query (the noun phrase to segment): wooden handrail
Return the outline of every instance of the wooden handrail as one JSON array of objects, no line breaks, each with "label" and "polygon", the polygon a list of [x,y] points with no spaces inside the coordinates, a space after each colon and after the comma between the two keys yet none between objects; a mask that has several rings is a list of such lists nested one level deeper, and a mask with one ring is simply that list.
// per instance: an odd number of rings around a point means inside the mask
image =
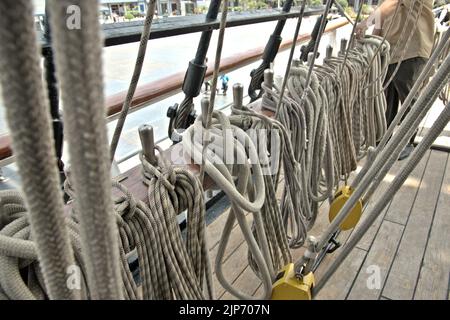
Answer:
[{"label": "wooden handrail", "polygon": [[[162,96],[166,96],[181,90],[185,73],[184,71],[138,86],[131,104],[130,110],[138,108],[145,104],[150,104]],[[235,54],[221,60],[220,69],[221,72],[228,72],[242,67],[260,59],[264,51],[264,47],[262,46],[241,53]],[[112,116],[120,112],[123,102],[125,99],[127,91],[126,90],[107,97],[106,102],[107,115]],[[327,24],[325,33],[331,32],[348,24],[348,21],[344,18],[339,18]],[[289,39],[283,41],[280,47],[280,51],[286,50],[291,47],[293,40]],[[297,42],[304,42],[310,40],[310,34],[300,34],[297,39]],[[213,63],[211,62],[206,73],[206,77],[212,76],[213,70]]]},{"label": "wooden handrail", "polygon": [[[156,101],[162,97],[171,95],[181,90],[185,72],[180,72],[161,79],[138,86],[131,104],[130,110],[136,109]],[[243,53],[238,53],[222,59],[220,67],[220,72],[228,72],[242,67],[260,59],[264,51],[264,47],[262,46],[247,51]],[[123,102],[125,99],[127,91],[122,91],[106,98],[106,113],[108,117],[116,115],[120,112]],[[11,141],[9,135],[0,135],[0,161],[12,156]],[[348,24],[348,21],[344,18],[339,18],[329,22],[325,30],[325,34],[334,31]],[[292,46],[292,38],[282,42],[280,46],[280,51],[286,50]],[[300,34],[297,39],[297,42],[304,42],[310,40],[310,34]],[[206,77],[211,77],[213,72],[212,63],[208,66]]]}]

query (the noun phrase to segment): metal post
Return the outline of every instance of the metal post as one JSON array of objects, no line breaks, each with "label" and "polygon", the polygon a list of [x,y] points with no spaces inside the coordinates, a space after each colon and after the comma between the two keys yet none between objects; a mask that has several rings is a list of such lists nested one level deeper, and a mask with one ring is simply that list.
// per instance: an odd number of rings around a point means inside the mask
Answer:
[{"label": "metal post", "polygon": [[237,109],[242,109],[243,105],[243,93],[244,87],[241,83],[237,83],[233,85],[233,99],[234,107]]},{"label": "metal post", "polygon": [[143,125],[138,128],[142,149],[143,154],[145,158],[151,165],[156,166],[158,161],[156,156],[155,153],[155,145],[153,127],[149,125]]},{"label": "metal post", "polygon": [[272,89],[274,81],[274,71],[271,69],[266,69],[264,72],[264,83],[268,88]]}]

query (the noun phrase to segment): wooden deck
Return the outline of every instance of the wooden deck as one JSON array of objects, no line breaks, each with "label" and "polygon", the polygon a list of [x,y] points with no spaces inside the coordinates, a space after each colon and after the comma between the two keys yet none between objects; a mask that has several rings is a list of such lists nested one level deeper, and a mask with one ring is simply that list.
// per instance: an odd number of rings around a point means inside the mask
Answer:
[{"label": "wooden deck", "polygon": [[[430,149],[394,198],[339,269],[316,298],[321,299],[450,299],[449,284],[450,262],[450,168],[449,153]],[[247,248],[239,228],[235,226],[229,244],[224,264],[224,274],[235,286],[252,295],[260,295],[262,290],[260,281],[253,273],[247,263]],[[207,227],[212,262],[214,261],[221,232],[227,215],[226,211]],[[318,236],[328,224],[328,204],[324,203],[321,207],[319,217],[310,234]],[[376,266],[380,269],[381,285],[379,289],[369,289],[366,283],[370,274],[368,266]],[[384,192],[403,162],[397,162],[383,182],[373,200]],[[226,292],[214,276],[217,299],[233,299],[233,296]],[[316,273],[316,279],[320,278],[325,268],[339,252],[339,248],[335,253],[326,257]],[[342,233],[338,239],[344,244],[351,235],[351,231]],[[293,251],[294,260],[301,256],[304,248]],[[281,196],[281,186],[278,192]],[[252,220],[249,214],[248,221]]]}]

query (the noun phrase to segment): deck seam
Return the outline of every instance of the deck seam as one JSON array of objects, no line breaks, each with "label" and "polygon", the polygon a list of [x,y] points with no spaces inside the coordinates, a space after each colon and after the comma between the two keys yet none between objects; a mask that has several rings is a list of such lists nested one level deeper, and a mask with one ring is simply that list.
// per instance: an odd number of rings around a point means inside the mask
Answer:
[{"label": "deck seam", "polygon": [[[353,289],[354,286],[359,274],[360,273],[369,253],[378,235],[380,230],[383,223],[383,221],[386,216],[388,211],[391,206],[392,202],[392,200],[391,200],[384,210],[382,220],[376,231],[376,232],[369,246],[368,250],[358,247],[358,243],[356,246],[358,248],[366,252],[366,253],[363,260],[361,265],[358,270],[354,279],[353,280],[348,292],[347,293],[345,299],[347,301],[348,297]],[[346,243],[350,238],[355,230],[351,230],[353,231],[347,239]]]},{"label": "deck seam", "polygon": [[425,167],[422,173],[419,186],[418,187],[412,203],[411,209],[409,211],[404,228],[403,229],[397,247],[395,251],[394,258],[391,262],[387,272],[385,280],[382,287],[380,291],[380,296],[383,296],[383,293],[393,265],[395,261],[395,257],[397,256],[403,237],[411,215],[411,213],[414,207],[414,204],[417,199],[418,194],[424,178],[431,156],[432,152],[429,152]]},{"label": "deck seam", "polygon": [[[232,252],[231,252],[226,256],[222,262],[222,264],[225,264],[236,251],[242,246],[245,241],[244,239],[240,244],[233,249]],[[215,272],[214,273],[215,275]]]},{"label": "deck seam", "polygon": [[[366,254],[360,267],[358,271],[357,275],[361,272],[361,270],[374,243],[379,233],[384,221],[395,223],[404,227],[399,241],[395,250],[394,258],[391,262],[389,267],[382,287],[379,295],[377,299],[379,300],[382,294],[394,261],[398,251],[404,232],[406,228],[406,225],[409,219],[409,217],[414,206],[412,205],[409,211],[407,221],[405,225],[385,219],[388,213],[394,199],[393,197],[385,209],[383,215],[382,220],[376,231],[376,232],[370,244]],[[427,159],[427,162],[421,176],[420,181],[419,187],[415,193],[413,205],[416,200],[428,163],[432,152],[430,152]],[[345,299],[347,299],[351,292],[358,277],[356,276],[352,284],[348,293],[347,294]]]},{"label": "deck seam", "polygon": [[425,246],[420,265],[420,267],[416,280],[413,292],[413,300],[415,299],[417,287],[421,273],[422,273],[422,268],[424,263],[424,259],[427,251],[430,237],[432,231],[435,218],[436,214],[436,210],[441,196],[441,192],[445,176],[445,169],[447,168],[449,156],[447,153],[447,157],[446,162],[444,166],[444,171],[442,175],[441,180],[439,187],[439,192],[433,211],[433,213],[429,229],[427,235]]},{"label": "deck seam", "polygon": [[399,222],[393,221],[388,218],[385,216],[383,217],[383,221],[385,221],[401,226],[406,227],[406,224],[403,224]]}]

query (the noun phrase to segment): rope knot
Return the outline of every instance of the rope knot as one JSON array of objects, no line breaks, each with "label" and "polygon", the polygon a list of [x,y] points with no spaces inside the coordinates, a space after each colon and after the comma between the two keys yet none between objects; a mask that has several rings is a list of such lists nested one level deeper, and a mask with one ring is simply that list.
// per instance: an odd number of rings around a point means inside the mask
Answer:
[{"label": "rope knot", "polygon": [[157,165],[154,165],[149,162],[141,152],[140,158],[143,168],[144,182],[149,186],[151,179],[159,179],[162,183],[168,190],[173,191],[175,190],[175,186],[177,179],[177,177],[173,167],[163,154],[161,149],[158,145],[154,147],[159,151],[158,161]]},{"label": "rope knot", "polygon": [[113,181],[112,183],[112,187],[120,191],[123,194],[114,200],[114,210],[121,216],[126,220],[132,219],[135,213],[137,208],[137,204],[136,200],[127,188],[123,185],[117,182]]}]

